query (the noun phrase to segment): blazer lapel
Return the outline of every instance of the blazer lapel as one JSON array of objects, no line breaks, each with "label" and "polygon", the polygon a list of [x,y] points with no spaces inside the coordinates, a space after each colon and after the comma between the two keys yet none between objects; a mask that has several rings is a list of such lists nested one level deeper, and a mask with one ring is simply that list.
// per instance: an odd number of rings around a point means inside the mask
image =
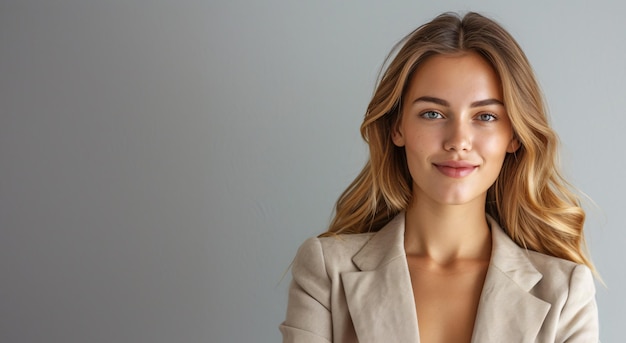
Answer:
[{"label": "blazer lapel", "polygon": [[[391,341],[419,343],[418,324],[412,287],[404,247],[404,213],[400,213],[382,229],[374,235],[352,259],[359,271],[341,273],[348,307],[359,342],[376,342]],[[489,217],[492,234],[492,255],[490,264],[482,291],[474,327],[472,342],[476,343],[489,342],[534,342],[537,335],[550,308],[550,304],[528,293],[543,278],[529,260],[524,249],[519,248],[506,234],[493,219]]]},{"label": "blazer lapel", "polygon": [[372,237],[352,259],[360,271],[352,272],[346,272],[341,275],[348,307],[359,342],[419,342],[419,338],[414,298],[404,248],[404,213],[400,213],[390,222]]},{"label": "blazer lapel", "polygon": [[551,305],[528,292],[542,279],[542,274],[538,272],[529,260],[524,249],[519,248],[503,231],[493,219],[489,218],[493,240],[491,261],[482,291],[473,333],[472,342],[534,342]]}]

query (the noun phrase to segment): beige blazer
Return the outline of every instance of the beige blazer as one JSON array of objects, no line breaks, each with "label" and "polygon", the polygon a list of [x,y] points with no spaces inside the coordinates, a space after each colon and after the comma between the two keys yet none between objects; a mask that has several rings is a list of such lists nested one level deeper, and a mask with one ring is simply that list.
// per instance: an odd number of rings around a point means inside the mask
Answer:
[{"label": "beige blazer", "polygon": [[[401,213],[378,232],[325,238],[310,238],[300,247],[292,267],[293,280],[290,287],[286,319],[280,326],[284,342],[419,342],[418,321],[404,247],[404,213]],[[583,343],[598,342],[599,331],[594,282],[590,271],[586,266],[519,248],[493,220],[489,218],[493,240],[491,260],[482,291],[472,338],[474,343],[495,342],[579,342]]]}]

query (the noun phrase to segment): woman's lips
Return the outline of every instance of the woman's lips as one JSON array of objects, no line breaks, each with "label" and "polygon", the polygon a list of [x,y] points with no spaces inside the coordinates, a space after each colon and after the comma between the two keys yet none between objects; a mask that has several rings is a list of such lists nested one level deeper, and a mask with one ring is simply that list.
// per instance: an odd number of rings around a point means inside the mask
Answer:
[{"label": "woman's lips", "polygon": [[446,162],[436,163],[433,165],[443,174],[449,177],[457,178],[461,178],[466,176],[472,173],[478,166],[472,163],[464,161],[444,161]]}]

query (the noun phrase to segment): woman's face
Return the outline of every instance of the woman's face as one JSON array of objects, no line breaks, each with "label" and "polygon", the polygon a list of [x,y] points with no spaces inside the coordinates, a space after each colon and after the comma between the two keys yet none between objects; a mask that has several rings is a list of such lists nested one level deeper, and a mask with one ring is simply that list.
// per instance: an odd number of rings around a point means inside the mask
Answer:
[{"label": "woman's face", "polygon": [[405,148],[408,166],[413,182],[413,195],[415,199],[433,201],[439,204],[456,205],[475,203],[484,206],[487,191],[499,175],[506,153],[514,152],[520,146],[513,134],[512,127],[503,103],[501,83],[494,69],[477,53],[470,52],[460,55],[437,55],[430,57],[418,67],[411,79],[403,98],[401,120],[392,134],[393,144]]}]

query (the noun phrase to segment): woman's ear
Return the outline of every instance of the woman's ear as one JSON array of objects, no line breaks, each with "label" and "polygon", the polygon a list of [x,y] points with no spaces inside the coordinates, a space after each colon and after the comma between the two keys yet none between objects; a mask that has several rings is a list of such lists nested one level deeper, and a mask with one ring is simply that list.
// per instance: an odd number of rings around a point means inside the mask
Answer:
[{"label": "woman's ear", "polygon": [[403,135],[401,131],[401,123],[397,122],[392,127],[391,137],[393,142],[396,146],[401,147],[405,146],[405,140]]},{"label": "woman's ear", "polygon": [[509,153],[513,153],[517,151],[521,145],[521,144],[518,138],[514,136],[509,143],[509,144],[506,151]]}]

